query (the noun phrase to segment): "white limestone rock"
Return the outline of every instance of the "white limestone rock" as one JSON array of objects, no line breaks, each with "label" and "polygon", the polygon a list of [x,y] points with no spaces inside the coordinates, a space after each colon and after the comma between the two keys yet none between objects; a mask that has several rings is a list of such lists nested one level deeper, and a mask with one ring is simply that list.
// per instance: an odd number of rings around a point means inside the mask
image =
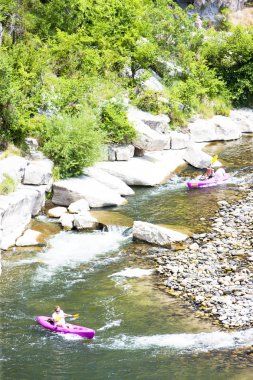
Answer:
[{"label": "white limestone rock", "polygon": [[78,230],[87,229],[93,229],[97,228],[98,224],[99,224],[96,218],[94,218],[89,212],[85,212],[87,213],[81,214],[73,215],[73,219],[74,227],[78,229]]},{"label": "white limestone rock", "polygon": [[[197,168],[207,168],[211,163],[213,157],[206,153],[201,150],[196,144],[191,144],[187,149],[183,151],[183,159],[191,165]],[[216,161],[213,166],[221,166],[221,163],[218,161]]]},{"label": "white limestone rock", "polygon": [[137,121],[140,121],[144,123],[157,132],[162,133],[167,133],[170,120],[170,119],[167,115],[161,114],[163,115],[154,115],[150,113],[140,110],[132,106],[128,106],[128,120],[133,123]]},{"label": "white limestone rock", "polygon": [[152,129],[140,120],[136,120],[133,124],[134,127],[137,132],[137,136],[135,140],[133,141],[133,145],[138,148],[147,151],[156,151],[163,150],[167,143],[167,139],[164,135],[157,132]]},{"label": "white limestone rock", "polygon": [[70,204],[68,208],[69,213],[73,214],[84,213],[90,209],[88,202],[84,199],[81,199],[77,201]]},{"label": "white limestone rock", "polygon": [[253,110],[248,108],[242,108],[244,109],[232,110],[230,113],[230,117],[239,127],[242,133],[253,133]]},{"label": "white limestone rock", "polygon": [[130,144],[126,145],[127,144],[123,145],[122,144],[120,145],[110,145],[108,149],[108,157],[109,161],[127,161],[134,156],[134,146]]},{"label": "white limestone rock", "polygon": [[66,230],[71,230],[73,228],[74,216],[73,214],[65,213],[60,217],[59,221],[62,227]]},{"label": "white limestone rock", "polygon": [[188,235],[157,225],[145,222],[138,221],[134,221],[133,228],[133,235],[134,239],[144,241],[153,244],[161,246],[169,247],[172,242],[185,241],[188,237]]},{"label": "white limestone rock", "polygon": [[190,136],[189,134],[180,132],[173,131],[170,133],[171,143],[171,149],[175,150],[180,149],[186,149],[189,144],[190,140]]},{"label": "white limestone rock", "polygon": [[16,246],[22,247],[27,246],[32,246],[41,245],[41,242],[39,242],[40,237],[41,239],[42,234],[39,232],[31,229],[27,229],[22,236],[17,239],[16,242]]},{"label": "white limestone rock", "polygon": [[117,191],[113,190],[101,183],[92,178],[83,175],[79,177],[62,180],[54,183],[53,189],[54,193],[52,200],[54,204],[68,206],[72,203],[80,199],[85,199],[88,203],[90,207],[94,208],[112,206],[118,206],[127,203],[126,199],[121,197]]},{"label": "white limestone rock", "polygon": [[130,186],[134,185],[147,186],[154,186],[165,182],[178,166],[185,165],[183,158],[183,151],[177,151],[165,150],[160,152],[151,152],[147,153],[142,157],[134,157],[126,162],[101,162],[96,164],[96,167],[101,169],[121,179]]},{"label": "white limestone rock", "polygon": [[45,199],[45,192],[42,187],[36,187],[36,189],[26,186],[29,188],[25,189],[22,187],[16,191],[6,196],[0,196],[0,229],[2,237],[0,243],[0,248],[5,250],[16,244],[15,243],[17,238],[20,237],[30,222],[32,216],[36,215],[38,211],[44,203]]},{"label": "white limestone rock", "polygon": [[7,174],[11,177],[17,182],[21,182],[24,176],[25,169],[28,163],[28,162],[25,158],[13,155],[1,160],[0,161],[0,175],[3,176],[3,174]]},{"label": "white limestone rock", "polygon": [[191,138],[190,136],[192,142],[201,142],[214,141],[223,140],[221,141],[238,139],[241,137],[241,133],[240,129],[236,123],[229,118],[224,116],[217,115],[212,118],[207,120],[203,119],[198,119],[188,125],[190,132]]},{"label": "white limestone rock", "polygon": [[120,195],[125,196],[129,196],[134,194],[134,191],[124,182],[120,179],[102,170],[95,167],[91,167],[87,169],[86,168],[85,172],[89,177],[93,178],[99,182],[105,185],[111,189],[117,191]]},{"label": "white limestone rock", "polygon": [[65,207],[55,207],[53,208],[48,210],[48,212],[47,212],[49,217],[56,218],[60,218],[63,214],[67,213],[67,208]]},{"label": "white limestone rock", "polygon": [[53,181],[52,180],[52,175],[53,163],[52,161],[48,159],[44,159],[44,160],[33,161],[29,161],[28,164],[25,169],[23,181],[23,184],[41,185],[48,184]]}]

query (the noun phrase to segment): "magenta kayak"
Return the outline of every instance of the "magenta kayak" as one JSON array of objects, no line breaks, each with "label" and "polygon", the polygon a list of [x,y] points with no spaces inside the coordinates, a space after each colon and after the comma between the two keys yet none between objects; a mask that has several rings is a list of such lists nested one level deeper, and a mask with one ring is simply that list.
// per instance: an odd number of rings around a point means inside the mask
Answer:
[{"label": "magenta kayak", "polygon": [[84,338],[91,339],[95,336],[95,330],[85,327],[71,324],[67,323],[68,327],[69,328],[64,328],[59,326],[55,326],[52,322],[49,322],[50,318],[51,317],[45,316],[36,316],[36,321],[45,328],[53,331],[58,333],[71,334],[75,334],[80,336]]},{"label": "magenta kayak", "polygon": [[219,172],[220,169],[218,169],[214,176],[212,178],[203,180],[200,179],[188,181],[187,184],[188,188],[191,189],[202,188],[216,186],[224,183],[227,182],[230,177],[231,176],[227,173],[225,173]]}]

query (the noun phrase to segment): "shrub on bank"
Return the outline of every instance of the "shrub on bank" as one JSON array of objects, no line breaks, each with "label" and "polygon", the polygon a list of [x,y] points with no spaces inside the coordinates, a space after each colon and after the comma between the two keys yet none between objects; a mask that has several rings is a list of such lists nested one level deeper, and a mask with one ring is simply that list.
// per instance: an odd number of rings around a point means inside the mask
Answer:
[{"label": "shrub on bank", "polygon": [[10,176],[8,174],[4,173],[3,175],[3,179],[1,183],[0,184],[0,195],[8,195],[10,193],[15,191],[16,189],[16,183],[14,179]]},{"label": "shrub on bank", "polygon": [[90,110],[87,110],[78,116],[61,115],[48,120],[44,128],[43,135],[39,138],[41,139],[42,151],[55,163],[55,170],[60,178],[65,178],[82,174],[83,168],[92,165],[99,158],[101,145],[104,139],[104,135],[97,127],[97,120]]}]

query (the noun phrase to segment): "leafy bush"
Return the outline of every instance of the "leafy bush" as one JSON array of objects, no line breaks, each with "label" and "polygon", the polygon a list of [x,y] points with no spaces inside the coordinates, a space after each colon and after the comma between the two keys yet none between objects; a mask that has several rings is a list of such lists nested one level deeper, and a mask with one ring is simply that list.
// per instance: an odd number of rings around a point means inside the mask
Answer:
[{"label": "leafy bush", "polygon": [[8,195],[10,193],[15,191],[16,189],[16,183],[14,179],[10,176],[8,174],[4,173],[3,175],[3,179],[1,183],[0,184],[0,195]]},{"label": "leafy bush", "polygon": [[126,111],[125,107],[119,102],[115,102],[109,101],[111,102],[106,102],[102,105],[101,114],[101,129],[107,134],[108,142],[117,143],[128,143],[132,141],[136,136],[136,132],[132,125],[129,122],[127,118]]},{"label": "leafy bush", "polygon": [[55,171],[61,179],[82,174],[83,168],[92,165],[100,156],[100,150],[104,136],[96,127],[97,123],[96,119],[90,110],[87,110],[78,116],[61,115],[49,119],[45,126],[43,133],[41,137],[42,150],[49,158],[53,160],[56,166]]},{"label": "leafy bush", "polygon": [[167,113],[169,109],[168,105],[162,100],[163,96],[161,93],[150,90],[145,90],[138,94],[134,101],[134,103],[136,106],[144,111],[151,112],[151,113],[156,114]]},{"label": "leafy bush", "polygon": [[236,27],[233,31],[226,33],[211,34],[206,40],[201,50],[202,55],[206,60],[208,66],[215,69],[218,77],[222,78],[230,92],[233,103],[237,106],[252,106],[253,102],[253,68],[252,64],[253,48],[253,31],[249,28]]}]

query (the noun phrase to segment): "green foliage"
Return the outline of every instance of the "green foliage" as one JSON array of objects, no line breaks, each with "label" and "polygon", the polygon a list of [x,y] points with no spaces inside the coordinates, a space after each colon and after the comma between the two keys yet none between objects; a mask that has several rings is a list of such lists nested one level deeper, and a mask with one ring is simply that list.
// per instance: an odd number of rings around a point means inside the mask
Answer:
[{"label": "green foliage", "polygon": [[134,104],[139,108],[144,111],[150,112],[154,114],[159,114],[166,113],[170,110],[167,103],[166,105],[165,98],[160,92],[156,92],[151,90],[144,90],[137,95],[135,101],[134,99]]},{"label": "green foliage", "polygon": [[237,106],[247,105],[252,107],[253,101],[253,67],[252,63],[253,49],[253,31],[250,29],[240,27],[236,27],[234,30],[227,33],[212,34],[206,41],[202,49],[202,54],[205,58],[209,67],[211,68],[215,68],[217,75],[223,79],[231,94],[233,103]]},{"label": "green foliage", "polygon": [[101,145],[103,140],[103,135],[96,127],[97,123],[96,119],[90,110],[88,108],[85,113],[83,113],[78,116],[59,115],[48,120],[43,131],[43,135],[41,137],[42,150],[47,156],[53,160],[56,166],[55,171],[60,178],[75,176],[82,174],[83,168],[91,165],[99,158]]},{"label": "green foliage", "polygon": [[105,132],[107,136],[108,142],[119,143],[128,143],[132,141],[136,136],[136,132],[132,125],[129,122],[126,115],[126,110],[122,103],[118,102],[114,102],[110,101],[112,102],[107,102],[102,105],[101,114],[101,129]]},{"label": "green foliage", "polygon": [[0,195],[8,195],[10,193],[15,191],[16,189],[16,183],[14,179],[10,176],[8,174],[4,173],[3,175],[3,179],[1,183],[0,184]]}]

